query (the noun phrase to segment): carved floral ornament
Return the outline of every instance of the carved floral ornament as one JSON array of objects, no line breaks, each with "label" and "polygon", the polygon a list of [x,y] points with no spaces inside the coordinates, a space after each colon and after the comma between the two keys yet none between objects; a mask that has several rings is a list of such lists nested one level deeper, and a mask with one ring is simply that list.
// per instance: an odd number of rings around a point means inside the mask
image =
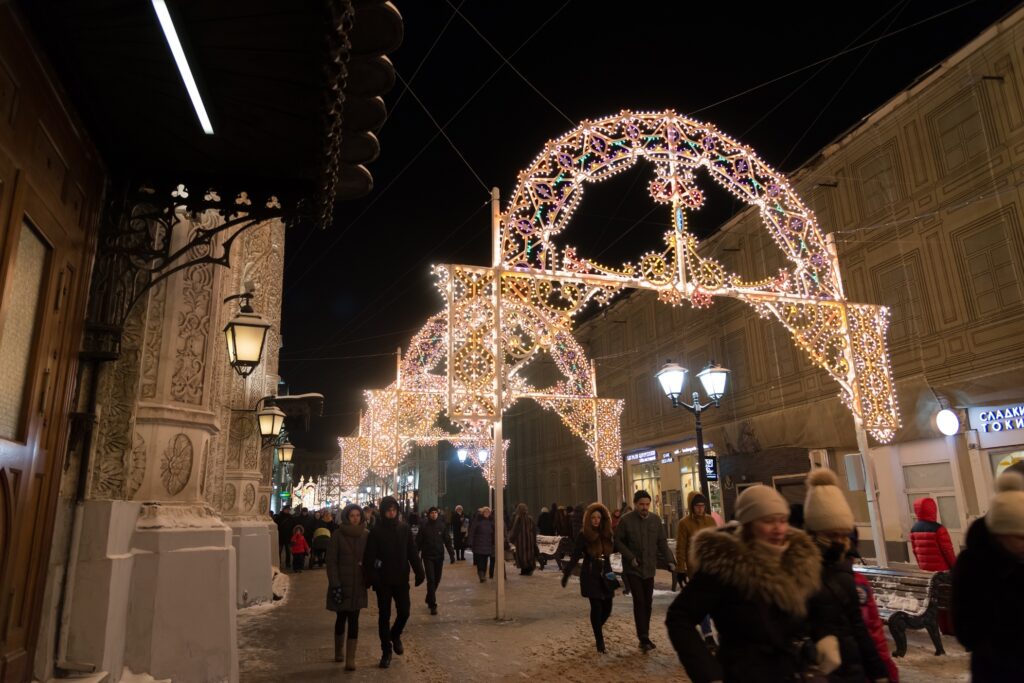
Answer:
[{"label": "carved floral ornament", "polygon": [[[493,267],[450,265],[436,267],[437,287],[447,303],[444,312],[432,317],[410,343],[395,383],[383,390],[367,392],[367,411],[358,435],[340,440],[343,472],[349,481],[366,468],[389,473],[418,439],[461,438],[452,434],[437,435],[434,420],[443,411],[464,438],[486,439],[489,427],[520,398],[534,398],[544,407],[558,412],[567,426],[585,441],[596,465],[610,475],[619,467],[621,401],[598,398],[592,366],[572,335],[572,320],[592,299],[603,305],[624,288],[652,289],[664,303],[707,308],[720,295],[749,303],[761,316],[781,322],[799,349],[840,384],[840,396],[858,422],[880,442],[891,441],[900,423],[886,340],[888,309],[845,300],[836,254],[820,231],[816,218],[785,179],[744,145],[710,125],[671,112],[625,112],[583,124],[550,143],[518,178],[518,185],[500,218],[500,265]],[[654,176],[648,188],[653,200],[670,207],[674,227],[664,235],[664,250],[641,255],[637,262],[610,267],[578,255],[573,246],[560,247],[554,240],[566,228],[588,184],[601,182],[631,167],[642,158],[653,164]],[[700,253],[698,240],[686,228],[686,214],[703,206],[698,174],[708,177],[759,212],[763,225],[792,266],[762,280],[749,280]],[[564,378],[549,388],[533,388],[522,375],[525,368],[543,353],[552,358]]]}]

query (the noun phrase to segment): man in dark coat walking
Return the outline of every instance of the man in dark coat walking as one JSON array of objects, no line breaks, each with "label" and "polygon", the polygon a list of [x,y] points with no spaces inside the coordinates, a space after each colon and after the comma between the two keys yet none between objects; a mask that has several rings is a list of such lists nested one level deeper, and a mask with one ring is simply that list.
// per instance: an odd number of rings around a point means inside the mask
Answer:
[{"label": "man in dark coat walking", "polygon": [[[413,534],[409,526],[398,518],[398,504],[394,497],[388,496],[380,500],[380,519],[371,530],[367,540],[363,564],[377,597],[379,615],[378,624],[382,655],[379,666],[384,669],[391,665],[392,653],[403,655],[404,649],[401,640],[401,635],[410,613],[409,576],[410,567],[415,574],[415,585],[419,586],[425,580],[425,573],[417,551]],[[392,599],[395,603],[396,617],[394,624],[390,624]]]},{"label": "man in dark coat walking", "polygon": [[439,508],[431,507],[428,512],[426,520],[422,522],[416,535],[416,545],[421,555],[427,580],[427,592],[425,601],[432,615],[437,615],[436,590],[441,580],[444,563],[444,555],[446,550],[451,564],[455,562],[455,553],[445,520],[439,519]]},{"label": "man in dark coat walking", "polygon": [[469,519],[464,513],[462,505],[456,505],[451,518],[451,535],[453,542],[456,555],[456,559],[465,561],[465,550],[467,541],[469,526]]},{"label": "man in dark coat walking", "polygon": [[1020,646],[1024,629],[1021,616],[1024,612],[1024,476],[1014,471],[1003,472],[997,481],[997,491],[985,516],[973,522],[967,532],[966,549],[959,555],[953,570],[952,611],[956,637],[971,654],[971,680],[977,683],[1019,681],[1024,670],[1024,650]]},{"label": "man in dark coat walking", "polygon": [[670,573],[675,571],[675,562],[668,546],[665,530],[660,518],[650,511],[651,497],[645,490],[634,493],[634,510],[622,516],[615,532],[615,549],[622,554],[623,576],[633,596],[634,621],[640,648],[646,652],[656,647],[649,637],[649,629],[653,600],[654,578],[656,574],[658,556],[668,565]]}]

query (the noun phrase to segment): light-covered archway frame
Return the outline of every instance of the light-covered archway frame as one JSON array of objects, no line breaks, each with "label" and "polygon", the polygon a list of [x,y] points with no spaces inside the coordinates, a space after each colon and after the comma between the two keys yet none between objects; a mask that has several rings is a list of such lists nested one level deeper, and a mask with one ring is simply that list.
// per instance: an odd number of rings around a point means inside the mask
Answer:
[{"label": "light-covered archway frame", "polygon": [[[671,112],[643,113],[625,112],[583,124],[547,145],[529,167],[519,175],[517,188],[497,221],[492,268],[454,265],[437,266],[438,285],[448,302],[448,416],[471,430],[499,421],[506,404],[501,390],[515,389],[518,373],[539,350],[553,352],[572,332],[572,318],[593,299],[603,303],[625,288],[649,289],[670,305],[710,306],[716,296],[729,296],[750,304],[762,317],[778,319],[813,363],[828,372],[841,387],[840,395],[858,423],[881,443],[891,440],[900,423],[885,337],[889,322],[886,307],[846,301],[834,247],[823,237],[813,212],[801,201],[784,176],[767,165],[750,149],[710,125]],[[665,250],[642,255],[638,261],[613,268],[580,256],[572,246],[559,247],[554,240],[568,224],[587,184],[601,182],[633,166],[641,157],[653,163],[654,177],[648,188],[653,200],[671,206],[674,228],[665,234]],[[695,175],[702,169],[712,180],[757,209],[765,227],[792,266],[766,279],[753,282],[698,253],[698,240],[686,230],[686,211],[700,208],[704,200]],[[589,364],[580,358],[571,364],[557,363],[566,377],[556,390],[567,396],[594,395]]]}]

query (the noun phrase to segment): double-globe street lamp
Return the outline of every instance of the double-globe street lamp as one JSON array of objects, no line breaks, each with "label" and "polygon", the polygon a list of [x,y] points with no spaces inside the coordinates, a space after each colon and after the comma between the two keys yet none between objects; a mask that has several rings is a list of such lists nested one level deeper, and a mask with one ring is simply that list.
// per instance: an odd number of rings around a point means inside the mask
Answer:
[{"label": "double-globe street lamp", "polygon": [[655,375],[667,397],[671,400],[673,407],[682,407],[694,414],[698,454],[698,474],[701,491],[710,508],[711,500],[708,483],[709,469],[712,477],[717,480],[717,468],[714,461],[706,457],[702,432],[701,412],[712,406],[720,408],[720,401],[725,393],[729,370],[716,364],[712,361],[702,370],[697,375],[709,400],[701,404],[699,391],[694,390],[691,395],[692,402],[688,403],[680,399],[686,379],[687,369],[669,360]]}]

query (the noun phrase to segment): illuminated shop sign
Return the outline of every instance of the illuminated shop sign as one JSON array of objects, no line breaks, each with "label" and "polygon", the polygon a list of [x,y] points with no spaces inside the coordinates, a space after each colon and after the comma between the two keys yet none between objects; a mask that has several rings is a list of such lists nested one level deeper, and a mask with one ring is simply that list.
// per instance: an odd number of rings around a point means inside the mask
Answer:
[{"label": "illuminated shop sign", "polygon": [[662,454],[661,463],[664,464],[671,464],[673,459],[672,452],[666,452]]},{"label": "illuminated shop sign", "polygon": [[707,481],[717,481],[719,478],[717,458],[706,457],[703,463],[704,465],[705,477]]},{"label": "illuminated shop sign", "polygon": [[969,421],[972,429],[978,432],[981,447],[994,447],[1006,445],[1012,445],[1024,442],[1024,403],[999,406],[972,407],[968,409]]},{"label": "illuminated shop sign", "polygon": [[653,449],[626,454],[626,462],[639,463],[643,463],[655,461],[657,458],[657,451]]}]

